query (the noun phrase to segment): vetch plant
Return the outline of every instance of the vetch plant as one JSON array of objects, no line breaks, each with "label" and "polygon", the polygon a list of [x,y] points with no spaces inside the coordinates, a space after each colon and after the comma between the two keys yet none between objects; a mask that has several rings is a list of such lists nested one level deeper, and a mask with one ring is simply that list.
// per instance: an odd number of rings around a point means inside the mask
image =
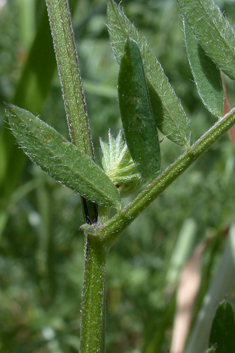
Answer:
[{"label": "vetch plant", "polygon": [[[190,131],[189,120],[160,64],[151,51],[146,40],[128,20],[120,6],[109,0],[108,5],[108,28],[114,53],[119,66],[118,93],[124,140],[121,131],[115,139],[109,131],[109,145],[101,140],[103,170],[95,161],[93,146],[82,83],[80,73],[69,9],[68,0],[46,0],[54,47],[61,84],[71,142],[68,141],[54,129],[26,110],[13,105],[7,105],[7,116],[13,133],[28,157],[57,181],[70,188],[81,195],[85,224],[79,226],[86,236],[84,281],[83,285],[81,327],[81,353],[105,352],[105,280],[107,255],[115,240],[130,223],[200,156],[216,141],[235,124],[235,109],[223,116],[223,92],[220,71],[224,71],[230,78],[234,79],[235,36],[233,30],[216,5],[211,0],[201,1],[177,0],[183,18],[187,50],[190,64],[200,97],[206,108],[220,119],[194,144],[190,143]],[[161,147],[158,136],[158,129],[165,136],[184,149],[182,155],[165,170],[161,172]],[[131,194],[142,185],[144,185],[138,196],[123,208],[121,198]],[[115,215],[110,217],[110,208],[116,209]]]}]

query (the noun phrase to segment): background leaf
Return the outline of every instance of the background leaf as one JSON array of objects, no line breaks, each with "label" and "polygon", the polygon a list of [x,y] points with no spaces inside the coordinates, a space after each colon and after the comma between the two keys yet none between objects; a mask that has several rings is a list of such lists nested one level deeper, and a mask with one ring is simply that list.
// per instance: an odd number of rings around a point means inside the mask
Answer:
[{"label": "background leaf", "polygon": [[120,197],[117,190],[111,181],[106,175],[95,163],[91,158],[82,152],[51,127],[38,118],[31,114],[31,113],[13,105],[8,105],[8,117],[13,133],[28,156],[45,171],[57,181],[79,193],[86,198],[97,203],[118,207],[120,203]]},{"label": "background leaf", "polygon": [[233,310],[231,306],[228,302],[224,300],[224,301],[220,303],[219,307],[218,307],[213,321],[212,326],[210,337],[209,344],[216,348],[216,353],[235,353],[235,326],[234,315]]},{"label": "background leaf", "polygon": [[232,292],[233,292],[235,280],[235,224],[233,224],[230,229],[224,248],[223,253],[217,266],[217,268],[210,282],[209,288],[204,293],[204,298],[201,306],[189,340],[185,352],[188,353],[201,353],[207,349],[214,315],[219,304],[225,297],[230,297]]},{"label": "background leaf", "polygon": [[132,157],[144,179],[150,180],[154,178],[158,175],[160,168],[160,149],[157,130],[153,116],[149,96],[148,89],[140,52],[138,46],[135,41],[128,37],[126,42],[124,54],[121,61],[118,83],[119,103],[122,120],[126,141]]},{"label": "background leaf", "polygon": [[153,112],[156,120],[156,124],[163,134],[176,143],[182,146],[187,146],[190,141],[189,123],[185,113],[181,105],[160,64],[150,50],[145,38],[139,34],[134,26],[125,15],[122,9],[111,0],[109,0],[107,13],[108,17],[108,28],[114,53],[119,65],[123,54],[127,34],[137,42],[141,53],[146,76],[149,83],[150,98]]},{"label": "background leaf", "polygon": [[213,114],[219,117],[223,116],[223,92],[221,76],[220,71],[215,64],[205,52],[204,50],[198,42],[191,28],[184,19],[184,29],[186,45],[189,62],[191,69],[197,88],[199,94],[204,104],[209,111]]},{"label": "background leaf", "polygon": [[229,23],[223,15],[217,5],[211,0],[197,0],[193,1],[185,0],[176,0],[182,13],[186,19],[204,50],[220,69],[224,71],[230,78],[235,79],[235,68],[234,64],[235,60],[235,34]]},{"label": "background leaf", "polygon": [[[31,111],[35,114],[41,113],[51,82],[56,65],[47,14],[44,3],[43,9],[36,35],[24,66],[22,72],[21,76],[17,84],[15,94],[13,98],[13,103]],[[4,172],[0,177],[0,192],[2,196],[8,199],[15,185],[23,166],[25,159],[23,152],[16,146],[14,138],[8,129],[4,127],[1,132],[0,154],[6,157],[6,167]]]}]

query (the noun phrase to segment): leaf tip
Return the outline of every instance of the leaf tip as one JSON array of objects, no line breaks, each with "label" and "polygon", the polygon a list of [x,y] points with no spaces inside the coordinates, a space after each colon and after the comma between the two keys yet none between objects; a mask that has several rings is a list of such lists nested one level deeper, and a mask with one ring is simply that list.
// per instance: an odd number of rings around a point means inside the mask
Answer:
[{"label": "leaf tip", "polygon": [[7,116],[9,116],[9,112],[10,114],[13,110],[14,105],[4,102],[5,108],[6,108],[5,111]]}]

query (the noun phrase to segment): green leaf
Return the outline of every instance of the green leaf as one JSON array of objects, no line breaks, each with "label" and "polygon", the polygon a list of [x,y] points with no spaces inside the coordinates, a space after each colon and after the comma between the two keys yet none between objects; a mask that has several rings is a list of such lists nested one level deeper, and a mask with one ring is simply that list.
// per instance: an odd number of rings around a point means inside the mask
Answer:
[{"label": "green leaf", "polygon": [[191,69],[197,88],[199,94],[206,108],[213,114],[219,117],[223,116],[223,90],[221,76],[220,71],[215,64],[205,52],[204,50],[198,42],[191,28],[185,20],[184,22],[184,28],[185,38],[189,62]]},{"label": "green leaf", "polygon": [[13,105],[8,105],[8,109],[7,113],[12,131],[15,136],[29,158],[38,165],[53,178],[59,182],[77,192],[87,199],[98,203],[119,208],[120,204],[120,195],[110,179],[106,175],[95,163],[91,158],[83,153],[73,144],[68,141],[54,129],[38,118],[29,112]]},{"label": "green leaf", "polygon": [[235,327],[234,314],[232,308],[230,304],[224,300],[220,304],[217,309],[213,322],[209,341],[210,345],[216,347],[216,353],[235,353]]},{"label": "green leaf", "polygon": [[234,66],[235,58],[235,36],[234,32],[226,18],[225,18],[216,4],[211,0],[177,0],[177,2],[183,15],[186,19],[204,50],[220,69],[224,71],[230,78],[235,79],[235,64]]},{"label": "green leaf", "polygon": [[135,41],[128,37],[126,41],[125,50],[121,62],[118,83],[119,105],[125,137],[130,153],[135,163],[137,163],[137,167],[144,179],[150,180],[154,178],[158,175],[160,168],[160,150],[157,131],[150,103],[149,94],[143,66],[140,51]]},{"label": "green leaf", "polygon": [[138,45],[142,57],[145,73],[149,88],[149,93],[153,112],[157,127],[161,130],[161,132],[174,142],[182,146],[188,147],[190,140],[189,122],[181,104],[167,78],[160,64],[152,53],[148,46],[146,39],[138,33],[137,29],[134,26],[128,19],[121,8],[111,0],[109,0],[107,13],[108,17],[108,29],[114,53],[119,65],[123,56],[127,33],[130,37],[134,39]]}]

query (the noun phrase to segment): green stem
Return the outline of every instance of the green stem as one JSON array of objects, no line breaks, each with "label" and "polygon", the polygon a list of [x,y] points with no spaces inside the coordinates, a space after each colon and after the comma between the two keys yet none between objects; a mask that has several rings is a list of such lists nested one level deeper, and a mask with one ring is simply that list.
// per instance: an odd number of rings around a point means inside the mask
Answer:
[{"label": "green stem", "polygon": [[76,146],[94,159],[93,147],[91,137],[84,94],[81,79],[75,42],[69,6],[68,0],[46,0],[51,30],[57,63],[58,70],[60,78],[68,124],[71,140]]},{"label": "green stem", "polygon": [[81,332],[81,353],[105,353],[105,286],[106,260],[108,251],[104,241],[97,237],[91,235],[87,235],[85,253],[85,267],[83,288],[82,303]]},{"label": "green stem", "polygon": [[235,109],[233,109],[221,119],[197,141],[181,156],[172,164],[157,178],[145,188],[143,192],[139,194],[137,198],[126,207],[118,214],[112,218],[102,227],[97,228],[95,231],[96,235],[105,240],[111,245],[122,231],[153,201],[176,179],[199,157],[217,140],[235,124]]}]

